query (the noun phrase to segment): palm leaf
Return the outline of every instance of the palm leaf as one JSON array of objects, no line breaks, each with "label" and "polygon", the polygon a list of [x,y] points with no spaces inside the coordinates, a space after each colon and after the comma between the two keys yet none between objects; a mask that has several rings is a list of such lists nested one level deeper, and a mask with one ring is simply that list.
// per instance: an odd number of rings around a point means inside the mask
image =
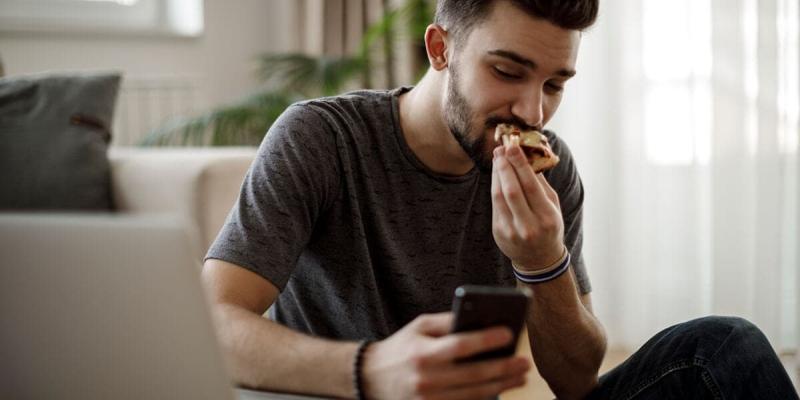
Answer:
[{"label": "palm leaf", "polygon": [[[408,0],[402,7],[386,12],[380,20],[368,27],[363,36],[359,50],[359,57],[368,57],[377,42],[382,41],[387,36],[391,39],[390,42],[399,41],[417,41],[420,45],[424,46],[423,38],[428,25],[430,24],[433,18],[433,5],[436,3],[429,0]],[[402,26],[405,29],[397,29]]]},{"label": "palm leaf", "polygon": [[[378,44],[382,45],[385,56],[384,68],[392,61],[391,48],[395,40],[420,39],[433,15],[432,6],[436,3],[429,0],[407,0],[403,7],[386,12],[382,19],[368,28],[355,55],[346,57],[314,57],[297,53],[264,55],[260,57],[258,74],[268,89],[249,97],[238,103],[217,108],[203,115],[173,119],[148,134],[141,144],[145,146],[160,145],[257,145],[270,127],[288,105],[302,98],[334,95],[341,92],[351,83],[360,78],[364,82],[368,81],[369,68],[377,66],[371,61],[371,55]],[[424,45],[417,44],[417,56],[424,60]],[[418,63],[423,73],[424,62]],[[403,24],[407,29],[398,29]]]},{"label": "palm leaf", "polygon": [[219,108],[207,114],[189,118],[179,118],[173,119],[148,134],[139,145],[145,146],[186,145],[206,145],[217,146],[240,145],[258,145],[271,125],[288,106],[300,97],[281,92],[260,92],[239,103]]},{"label": "palm leaf", "polygon": [[333,95],[341,91],[345,85],[361,74],[366,66],[364,59],[360,57],[312,57],[297,53],[290,54],[273,54],[265,55],[260,58],[259,74],[265,82],[281,91],[300,93],[308,97]]}]

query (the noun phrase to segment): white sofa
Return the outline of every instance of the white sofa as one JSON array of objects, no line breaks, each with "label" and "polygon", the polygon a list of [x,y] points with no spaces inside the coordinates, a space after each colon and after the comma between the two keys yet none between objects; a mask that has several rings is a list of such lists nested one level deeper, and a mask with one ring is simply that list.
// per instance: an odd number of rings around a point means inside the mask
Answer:
[{"label": "white sofa", "polygon": [[256,153],[256,148],[152,148],[120,147],[109,150],[112,174],[112,193],[119,212],[130,214],[175,214],[184,220],[197,258],[201,259],[215,238],[238,194],[243,179]]}]

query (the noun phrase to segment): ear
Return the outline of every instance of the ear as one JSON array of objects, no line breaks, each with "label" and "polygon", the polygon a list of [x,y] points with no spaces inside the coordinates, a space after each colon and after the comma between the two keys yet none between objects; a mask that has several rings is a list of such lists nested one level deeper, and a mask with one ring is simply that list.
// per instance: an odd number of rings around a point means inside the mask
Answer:
[{"label": "ear", "polygon": [[433,23],[427,27],[425,35],[425,42],[427,54],[431,67],[438,71],[440,71],[448,66],[448,56],[447,52],[448,48],[448,32],[442,27]]}]

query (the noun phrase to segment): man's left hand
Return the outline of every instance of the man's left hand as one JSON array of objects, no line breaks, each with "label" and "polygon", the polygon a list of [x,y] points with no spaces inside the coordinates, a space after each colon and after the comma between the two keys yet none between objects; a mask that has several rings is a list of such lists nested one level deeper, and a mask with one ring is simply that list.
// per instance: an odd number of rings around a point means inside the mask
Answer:
[{"label": "man's left hand", "polygon": [[558,195],[541,173],[536,174],[528,162],[521,148],[516,145],[501,146],[495,147],[492,174],[493,235],[498,247],[521,269],[529,273],[546,268],[555,262],[563,255],[564,247],[563,240],[564,228]]}]

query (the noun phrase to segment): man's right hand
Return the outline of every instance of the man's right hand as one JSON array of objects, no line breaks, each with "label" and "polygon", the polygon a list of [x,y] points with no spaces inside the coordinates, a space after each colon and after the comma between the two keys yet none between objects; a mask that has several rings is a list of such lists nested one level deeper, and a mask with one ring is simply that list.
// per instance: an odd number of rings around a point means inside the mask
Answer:
[{"label": "man's right hand", "polygon": [[514,337],[506,327],[500,327],[465,333],[450,334],[454,314],[446,313],[422,315],[385,340],[375,343],[368,347],[364,355],[362,374],[366,398],[376,399],[483,399],[497,395],[508,389],[524,385],[526,372],[532,367],[526,358],[515,356],[506,358],[482,361],[457,363],[456,360],[507,345]]}]

